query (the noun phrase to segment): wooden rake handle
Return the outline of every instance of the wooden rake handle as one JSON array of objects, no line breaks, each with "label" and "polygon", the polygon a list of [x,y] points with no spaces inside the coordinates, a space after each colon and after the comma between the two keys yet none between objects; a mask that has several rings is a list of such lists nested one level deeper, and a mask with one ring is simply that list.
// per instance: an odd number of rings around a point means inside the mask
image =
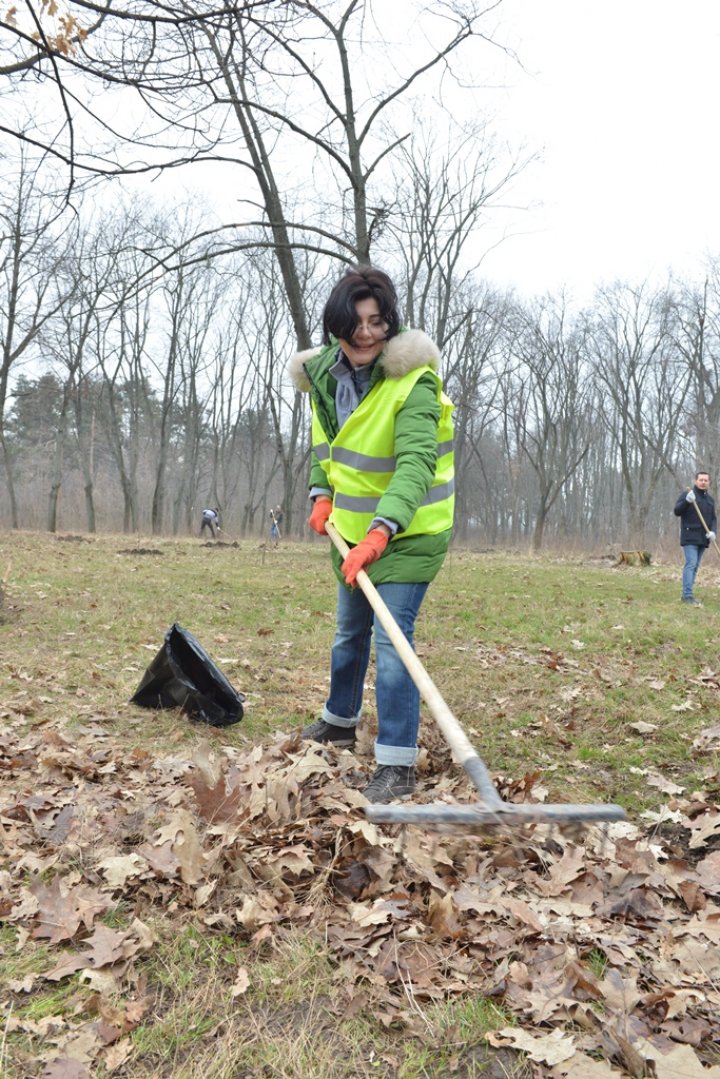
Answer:
[{"label": "wooden rake handle", "polygon": [[[702,525],[707,534],[710,530],[698,505],[696,500],[692,503],[694,506],[696,511]],[[713,544],[719,556],[720,554],[720,547],[715,539],[712,540]]]},{"label": "wooden rake handle", "polygon": [[[446,740],[456,762],[462,766],[489,808],[498,807],[503,804],[484,763],[476,752],[458,721],[451,711],[420,661],[382,598],[364,570],[360,570],[357,575],[357,583],[373,609]],[[326,524],[326,530],[337,550],[345,559],[350,549],[329,520]]]}]

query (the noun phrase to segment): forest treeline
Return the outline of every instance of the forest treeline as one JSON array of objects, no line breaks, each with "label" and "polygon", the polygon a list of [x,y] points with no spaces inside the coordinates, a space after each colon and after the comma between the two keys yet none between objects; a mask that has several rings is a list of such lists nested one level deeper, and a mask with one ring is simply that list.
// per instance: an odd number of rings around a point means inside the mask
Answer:
[{"label": "forest treeline", "polygon": [[[307,396],[295,394],[284,372],[296,344],[280,275],[268,249],[171,265],[164,256],[181,246],[177,212],[165,217],[124,208],[55,235],[37,234],[37,215],[14,251],[4,242],[0,299],[7,336],[8,315],[14,311],[14,348],[3,353],[4,406],[0,419],[5,484],[0,497],[0,519],[4,527],[185,533],[197,531],[201,508],[218,505],[229,533],[251,536],[265,531],[271,506],[283,505],[287,530],[301,536],[306,521],[309,418]],[[586,310],[569,310],[562,295],[525,301],[470,275],[446,297],[403,276],[401,260],[389,249],[384,260],[400,285],[406,324],[422,327],[441,345],[443,378],[456,407],[457,535],[486,544],[530,542],[538,549],[548,537],[591,543],[649,544],[675,526],[670,511],[679,484],[690,480],[696,461],[715,472],[720,411],[720,279],[712,266],[700,287],[675,282],[658,289],[618,284],[600,290]],[[308,324],[316,326],[331,278],[307,265]]]},{"label": "forest treeline", "polygon": [[[286,534],[305,535],[309,441],[308,400],[294,392],[284,372],[294,350],[319,342],[320,313],[331,284],[351,263],[372,261],[397,282],[406,325],[422,328],[441,346],[444,384],[456,407],[457,535],[463,541],[492,545],[557,542],[644,547],[673,532],[672,503],[699,464],[715,473],[720,417],[720,265],[711,259],[695,281],[608,284],[581,310],[561,293],[528,299],[494,287],[480,272],[484,240],[497,205],[532,157],[511,151],[479,117],[471,96],[480,52],[493,46],[490,9],[470,0],[448,0],[439,13],[410,1],[412,49],[400,53],[369,5],[357,0],[258,2],[171,10],[154,0],[127,4],[121,13],[90,1],[67,4],[68,17],[56,34],[47,31],[48,7],[30,2],[37,30],[26,32],[15,15],[0,18],[0,94],[5,108],[0,156],[0,527],[185,534],[196,532],[204,506],[219,506],[226,531],[238,537],[266,533],[270,508],[282,504]],[[158,176],[212,162],[238,176],[237,221],[208,197],[155,198],[132,178],[147,173]],[[453,79],[470,105],[465,119],[444,98]]]}]

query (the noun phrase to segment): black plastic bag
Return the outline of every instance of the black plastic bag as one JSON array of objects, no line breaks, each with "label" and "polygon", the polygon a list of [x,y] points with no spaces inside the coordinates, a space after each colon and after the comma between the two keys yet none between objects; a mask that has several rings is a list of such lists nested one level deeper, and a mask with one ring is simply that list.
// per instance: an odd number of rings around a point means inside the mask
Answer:
[{"label": "black plastic bag", "polygon": [[240,721],[243,715],[244,695],[236,691],[191,633],[176,623],[166,632],[163,645],[146,671],[130,702],[149,708],[179,708],[193,718],[215,726],[226,726]]}]

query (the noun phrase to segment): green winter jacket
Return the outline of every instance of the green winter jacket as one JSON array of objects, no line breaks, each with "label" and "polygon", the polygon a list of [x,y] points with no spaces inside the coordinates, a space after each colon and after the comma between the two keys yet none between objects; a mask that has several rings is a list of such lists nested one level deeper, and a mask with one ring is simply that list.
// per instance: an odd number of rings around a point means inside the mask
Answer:
[{"label": "green winter jacket", "polygon": [[[403,535],[432,486],[438,461],[438,426],[441,415],[441,400],[449,404],[441,393],[437,376],[433,373],[440,359],[438,347],[422,331],[404,330],[390,341],[375,362],[365,403],[371,392],[381,393],[384,379],[399,379],[420,367],[432,368],[420,375],[395,417],[394,434],[395,468],[377,506],[376,515],[397,522],[399,530],[380,558],[368,568],[368,574],[375,585],[390,582],[418,583],[431,581],[440,569],[450,542],[452,528],[431,534]],[[331,446],[339,433],[335,406],[336,379],[329,372],[337,360],[338,344],[332,344],[297,354],[290,361],[289,372],[297,389],[310,393],[315,420],[325,433]],[[328,477],[313,451],[309,486],[328,488]],[[343,580],[340,569],[341,557],[333,547],[333,564],[339,580]]]}]

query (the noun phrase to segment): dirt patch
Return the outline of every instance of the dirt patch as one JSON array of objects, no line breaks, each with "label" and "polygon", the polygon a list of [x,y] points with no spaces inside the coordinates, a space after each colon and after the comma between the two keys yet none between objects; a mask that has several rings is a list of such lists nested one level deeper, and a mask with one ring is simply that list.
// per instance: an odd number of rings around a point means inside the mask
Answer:
[{"label": "dirt patch", "polygon": [[694,868],[711,854],[720,850],[720,834],[711,835],[704,838],[702,846],[690,847],[693,835],[687,828],[679,824],[666,823],[648,833],[648,842],[656,842],[660,840],[668,855],[677,862],[686,864],[689,868]]},{"label": "dirt patch", "polygon": [[130,555],[162,555],[163,552],[159,549],[138,547],[139,548],[123,549],[118,551],[117,554]]}]

